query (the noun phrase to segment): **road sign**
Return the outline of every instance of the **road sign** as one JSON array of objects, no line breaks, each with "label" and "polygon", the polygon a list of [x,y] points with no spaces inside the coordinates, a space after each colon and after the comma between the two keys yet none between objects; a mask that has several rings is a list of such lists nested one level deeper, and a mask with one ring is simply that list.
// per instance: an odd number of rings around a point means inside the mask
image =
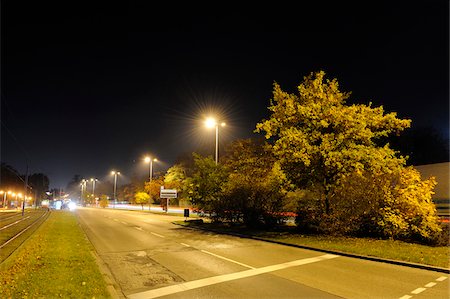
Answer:
[{"label": "road sign", "polygon": [[160,192],[160,198],[177,198],[177,190],[175,189],[161,189]]}]

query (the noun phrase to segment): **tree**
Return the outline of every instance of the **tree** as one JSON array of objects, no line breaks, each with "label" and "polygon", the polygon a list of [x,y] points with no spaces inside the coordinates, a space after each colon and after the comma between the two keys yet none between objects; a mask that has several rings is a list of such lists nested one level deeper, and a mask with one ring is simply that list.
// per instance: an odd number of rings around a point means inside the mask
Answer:
[{"label": "tree", "polygon": [[144,204],[149,203],[150,197],[150,195],[145,192],[137,192],[135,195],[134,199],[135,203],[140,204],[141,204],[142,209],[143,211],[143,208]]},{"label": "tree", "polygon": [[[219,164],[216,164],[212,157],[203,157],[195,153],[194,154],[195,166],[193,175],[188,179],[188,195],[193,206],[213,216],[220,209],[220,198],[222,194],[222,188],[227,180],[228,175],[223,165]],[[216,217],[222,217],[222,215],[216,215]]]},{"label": "tree", "polygon": [[100,198],[99,203],[100,207],[104,208],[108,207],[109,203],[108,198],[106,195],[102,194],[99,198]]},{"label": "tree", "polygon": [[346,177],[345,182],[335,190],[335,204],[340,206],[334,216],[334,226],[341,225],[340,229],[345,228],[347,233],[368,236],[395,238],[418,241],[430,241],[435,234],[440,232],[439,219],[436,213],[436,207],[432,201],[433,188],[437,184],[434,177],[422,180],[418,171],[411,166],[396,170],[390,173],[371,173],[367,172],[362,176],[357,174]]},{"label": "tree", "polygon": [[45,174],[41,173],[37,173],[30,175],[28,179],[28,184],[32,187],[32,191],[33,197],[37,204],[44,198],[46,198],[46,196],[45,192],[49,190],[49,179]]},{"label": "tree", "polygon": [[284,218],[282,214],[285,205],[284,176],[271,151],[269,146],[260,140],[250,139],[240,139],[233,142],[228,148],[225,156],[223,160],[229,174],[228,179],[223,188],[224,193],[221,199],[223,206],[223,213],[227,216],[228,220],[235,221],[240,221],[241,216],[243,222],[249,226],[258,226],[263,223],[266,227],[272,226],[280,220]]},{"label": "tree", "polygon": [[298,87],[298,95],[284,92],[278,84],[274,83],[273,97],[269,107],[271,114],[270,118],[257,124],[255,132],[265,132],[265,138],[273,140],[273,150],[289,180],[298,188],[314,190],[320,197],[319,204],[326,215],[330,213],[330,199],[333,195],[334,188],[347,176],[354,173],[360,174],[367,169],[375,169],[384,172],[389,172],[404,165],[406,160],[401,156],[397,157],[397,153],[386,144],[382,146],[377,146],[375,141],[392,134],[398,133],[410,126],[410,119],[398,119],[395,112],[385,114],[382,106],[374,108],[370,105],[356,104],[348,106],[345,102],[349,97],[350,93],[340,92],[337,80],[324,79],[325,73],[321,71],[305,76],[303,81]]},{"label": "tree", "polygon": [[164,187],[168,189],[177,189],[177,196],[176,200],[178,202],[174,204],[179,204],[181,198],[182,200],[186,195],[186,191],[187,187],[186,182],[187,182],[186,171],[185,167],[184,167],[180,164],[175,164],[174,166],[170,167],[167,171],[165,176],[164,177]]},{"label": "tree", "polygon": [[151,182],[146,182],[145,184],[144,191],[148,193],[150,197],[150,198],[153,202],[160,203],[160,192],[161,186],[164,186],[163,177],[156,177],[158,178],[153,178]]}]

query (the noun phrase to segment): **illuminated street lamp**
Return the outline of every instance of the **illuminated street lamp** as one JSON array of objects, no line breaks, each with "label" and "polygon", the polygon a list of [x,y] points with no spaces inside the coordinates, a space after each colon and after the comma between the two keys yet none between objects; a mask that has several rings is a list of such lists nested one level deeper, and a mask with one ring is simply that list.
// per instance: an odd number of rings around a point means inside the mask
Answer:
[{"label": "illuminated street lamp", "polygon": [[[216,135],[215,146],[215,158],[216,166],[218,163],[218,145],[219,127],[219,123],[213,118],[207,118],[205,122],[205,124],[207,128],[211,128],[215,127]],[[220,122],[220,126],[224,127],[226,125],[223,121],[221,124]]]},{"label": "illuminated street lamp", "polygon": [[152,181],[153,167],[153,162],[159,161],[155,158],[153,158],[146,156],[148,157],[145,157],[144,161],[147,163],[149,163],[149,179],[150,183]]},{"label": "illuminated street lamp", "polygon": [[84,203],[84,196],[83,196],[86,191],[86,187],[87,181],[86,179],[82,179],[80,186],[81,186],[81,194],[80,199],[82,206]]},{"label": "illuminated street lamp", "polygon": [[7,208],[6,207],[7,194],[11,194],[12,193],[11,191],[7,191],[7,192],[2,190],[1,192],[0,190],[0,194],[3,194],[3,208]]},{"label": "illuminated street lamp", "polygon": [[95,178],[91,178],[90,180],[92,183],[92,194],[95,201],[95,182],[99,180]]},{"label": "illuminated street lamp", "polygon": [[114,199],[114,203],[113,207],[115,208],[116,200],[116,192],[117,180],[117,176],[120,175],[120,172],[112,171],[111,174],[114,175],[114,192],[113,190],[114,194],[113,199]]}]

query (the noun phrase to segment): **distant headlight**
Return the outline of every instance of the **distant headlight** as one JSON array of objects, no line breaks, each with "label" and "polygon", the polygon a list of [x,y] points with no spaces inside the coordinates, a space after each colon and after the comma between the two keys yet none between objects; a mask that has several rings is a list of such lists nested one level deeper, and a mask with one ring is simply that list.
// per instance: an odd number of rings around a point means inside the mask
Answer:
[{"label": "distant headlight", "polygon": [[75,210],[76,209],[76,205],[75,202],[70,202],[68,205],[69,209],[71,210]]}]

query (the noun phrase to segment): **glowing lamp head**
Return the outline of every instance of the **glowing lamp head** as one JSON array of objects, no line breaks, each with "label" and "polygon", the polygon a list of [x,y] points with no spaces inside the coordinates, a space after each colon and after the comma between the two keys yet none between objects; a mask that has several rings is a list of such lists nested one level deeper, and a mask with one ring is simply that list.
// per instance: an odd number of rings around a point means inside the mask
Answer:
[{"label": "glowing lamp head", "polygon": [[205,122],[206,127],[211,128],[215,127],[217,124],[216,120],[213,118],[207,118]]},{"label": "glowing lamp head", "polygon": [[145,157],[144,161],[147,163],[149,163],[151,160],[151,158],[149,157]]}]

